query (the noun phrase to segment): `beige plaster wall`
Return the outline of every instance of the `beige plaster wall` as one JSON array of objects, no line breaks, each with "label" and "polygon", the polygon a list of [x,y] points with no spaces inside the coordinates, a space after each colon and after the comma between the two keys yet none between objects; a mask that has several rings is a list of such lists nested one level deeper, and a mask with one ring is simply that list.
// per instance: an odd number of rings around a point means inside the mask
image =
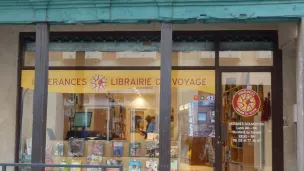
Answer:
[{"label": "beige plaster wall", "polygon": [[[17,67],[18,45],[18,36],[20,32],[34,31],[34,26],[14,26],[4,25],[0,27],[0,77],[1,81],[0,92],[0,143],[0,162],[14,162],[15,131],[16,111],[17,83]],[[292,51],[286,51],[284,54],[283,61],[284,99],[284,116],[289,119],[289,124],[284,129],[284,143],[285,171],[295,171],[296,169],[295,126],[292,122],[292,106],[295,101],[296,94],[295,89],[295,58],[291,58]],[[254,24],[244,24],[195,24],[190,26],[188,25],[174,25],[174,30],[280,30],[280,46],[284,47],[290,44],[290,40],[292,40],[293,34],[288,34],[293,31],[288,31],[286,27],[294,27],[295,23],[282,24],[276,23]],[[106,31],[110,30],[123,31],[137,31],[160,30],[160,24],[156,23],[141,25],[93,25],[89,26],[83,25],[61,26],[52,26],[50,31]],[[26,110],[31,111],[30,107]],[[28,131],[32,130],[29,126]]]}]

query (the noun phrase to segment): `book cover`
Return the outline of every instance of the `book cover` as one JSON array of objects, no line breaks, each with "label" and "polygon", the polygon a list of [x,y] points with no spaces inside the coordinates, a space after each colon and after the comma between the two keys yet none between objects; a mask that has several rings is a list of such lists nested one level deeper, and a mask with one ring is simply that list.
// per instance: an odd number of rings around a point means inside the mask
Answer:
[{"label": "book cover", "polygon": [[[102,169],[100,168],[87,168],[87,171],[102,171]],[[91,161],[89,162],[88,163],[88,164],[93,165],[101,165],[101,162]]]},{"label": "book cover", "polygon": [[129,171],[140,171],[141,166],[141,162],[136,160],[133,160],[129,162]]},{"label": "book cover", "polygon": [[51,157],[52,156],[52,152],[53,148],[51,144],[47,143],[45,149],[45,153],[46,157]]},{"label": "book cover", "polygon": [[129,156],[132,157],[139,157],[140,155],[140,145],[141,147],[140,143],[130,143]]},{"label": "book cover", "polygon": [[70,138],[69,141],[69,153],[68,151],[69,156],[73,156],[74,158],[74,156],[79,157],[84,155],[84,139],[82,138]]},{"label": "book cover", "polygon": [[113,142],[113,156],[116,157],[121,157],[123,153],[123,142]]},{"label": "book cover", "polygon": [[[68,168],[66,167],[62,167],[58,168],[58,171],[68,171]],[[63,160],[58,164],[63,165],[67,165],[67,162],[64,160]]]},{"label": "book cover", "polygon": [[[53,161],[51,157],[46,157],[45,159],[45,163],[48,164],[53,164]],[[53,169],[51,167],[47,167],[46,166],[45,171],[50,171]]]},{"label": "book cover", "polygon": [[56,156],[60,156],[61,158],[64,154],[64,144],[62,143],[58,143],[55,145],[54,154]]},{"label": "book cover", "polygon": [[118,168],[108,168],[104,171],[120,171],[120,169]]},{"label": "book cover", "polygon": [[98,156],[92,155],[91,156],[87,156],[87,161],[88,163],[92,162],[96,162],[101,163],[102,161],[102,156]]},{"label": "book cover", "polygon": [[147,133],[147,140],[154,141],[159,141],[159,134],[157,133]]},{"label": "book cover", "polygon": [[[72,160],[71,163],[71,165],[81,165],[81,160]],[[74,167],[76,168],[71,168],[71,171],[81,171],[81,168],[78,168]]]},{"label": "book cover", "polygon": [[93,143],[93,146],[92,155],[101,156],[103,156],[104,146],[102,142],[99,142],[97,141]]},{"label": "book cover", "polygon": [[170,163],[171,169],[171,171],[177,171],[178,165],[178,164],[177,160],[171,160],[171,165]]},{"label": "book cover", "polygon": [[156,161],[152,160],[148,160],[150,161],[146,161],[146,171],[158,171],[158,161],[154,160]]},{"label": "book cover", "polygon": [[171,157],[173,158],[177,158],[178,156],[178,146],[171,146]]},{"label": "book cover", "polygon": [[146,152],[145,156],[150,157],[158,157],[159,155],[159,143],[154,141],[148,141],[146,144]]},{"label": "book cover", "polygon": [[107,160],[106,163],[108,165],[115,166],[122,165],[122,161],[121,160],[117,160],[109,159],[111,160]]}]

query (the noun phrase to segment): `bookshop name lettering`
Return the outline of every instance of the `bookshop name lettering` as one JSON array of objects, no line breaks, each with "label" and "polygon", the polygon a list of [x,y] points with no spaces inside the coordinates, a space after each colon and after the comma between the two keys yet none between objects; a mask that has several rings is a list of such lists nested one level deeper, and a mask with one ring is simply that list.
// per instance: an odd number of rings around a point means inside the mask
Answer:
[{"label": "bookshop name lettering", "polygon": [[[109,82],[108,82],[107,78],[106,81],[107,83],[113,86],[124,86],[122,85],[131,86],[154,86],[154,84],[159,85],[160,85],[160,78],[156,78],[155,83],[153,83],[153,78],[111,78]],[[48,81],[48,85],[51,86],[83,86],[87,85],[89,81],[85,78],[78,78],[74,77],[76,78],[49,78]],[[206,86],[206,78],[172,78],[172,85],[178,85],[183,86],[181,85],[190,86]],[[33,78],[32,83],[33,86],[35,82]]]}]

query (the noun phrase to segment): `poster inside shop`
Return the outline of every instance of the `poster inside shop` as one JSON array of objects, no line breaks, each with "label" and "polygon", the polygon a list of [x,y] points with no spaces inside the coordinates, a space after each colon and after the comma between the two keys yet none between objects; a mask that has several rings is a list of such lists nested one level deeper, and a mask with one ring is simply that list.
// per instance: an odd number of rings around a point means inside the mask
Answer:
[{"label": "poster inside shop", "polygon": [[[49,92],[66,93],[105,93],[109,91],[137,88],[143,88],[160,86],[160,70],[49,70],[48,89]],[[214,94],[215,90],[215,70],[173,70],[172,75],[171,83],[172,87],[181,88],[194,89],[196,90]],[[34,76],[35,74],[34,70],[22,70],[22,80],[21,85],[23,88],[34,89]]]}]

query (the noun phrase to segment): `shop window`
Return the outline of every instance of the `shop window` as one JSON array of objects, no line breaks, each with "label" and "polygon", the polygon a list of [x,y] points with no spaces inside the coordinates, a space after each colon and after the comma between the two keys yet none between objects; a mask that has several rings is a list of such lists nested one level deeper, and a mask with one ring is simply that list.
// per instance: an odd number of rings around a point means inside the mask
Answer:
[{"label": "shop window", "polygon": [[215,52],[213,51],[180,51],[178,52],[173,52],[172,55],[172,65],[175,66],[214,66],[215,64]]},{"label": "shop window", "polygon": [[[155,51],[147,52],[125,51],[120,52],[100,51],[70,51],[72,52],[64,51],[51,51],[49,54],[49,66],[160,66],[160,56],[159,52]],[[35,66],[35,52],[31,52],[27,51],[25,54],[25,66]]]},{"label": "shop window", "polygon": [[215,123],[216,119],[215,112],[215,71],[211,70],[210,71],[206,70],[185,70],[181,71],[174,71],[178,78],[185,78],[186,76],[185,82],[179,81],[179,84],[174,84],[174,78],[173,81],[172,94],[171,99],[172,107],[171,134],[171,168],[177,168],[177,162],[178,164],[178,170],[182,170],[186,171],[195,170],[208,171],[214,169],[215,157],[215,149],[216,145],[215,136]]},{"label": "shop window", "polygon": [[[159,124],[160,70],[112,70],[108,71],[96,70],[49,70],[49,87],[47,117],[46,154],[47,162],[57,164],[97,164],[122,164],[126,170],[131,167],[140,167],[141,169],[158,168],[159,144]],[[201,157],[205,161],[203,167],[212,168],[214,159],[215,114],[214,116],[215,84],[215,71],[189,70],[172,70],[172,77],[171,132],[171,168],[189,170],[201,161]],[[34,70],[22,70],[23,102],[23,116],[21,142],[21,162],[30,162],[31,152],[31,137],[33,90]],[[205,150],[205,155],[201,156],[199,152]],[[187,163],[189,159],[191,163]]]},{"label": "shop window", "polygon": [[[47,116],[46,151],[46,162],[56,164],[94,164],[123,165],[125,170],[129,168],[158,168],[159,146],[159,98],[160,70],[140,70],[113,70],[109,71],[101,70],[49,70],[49,86]],[[32,112],[34,70],[24,70],[22,73],[22,86],[24,90],[23,120],[22,127],[21,143],[22,145],[21,162],[30,162],[31,152],[31,129],[33,117]]]},{"label": "shop window", "polygon": [[220,51],[219,54],[219,64],[222,66],[272,66],[273,64],[273,53],[272,51],[268,51],[264,50],[266,51]]},{"label": "shop window", "polygon": [[272,40],[277,36],[271,33],[259,34],[249,33],[247,34],[239,35],[235,34],[231,34],[223,35],[219,37],[219,65],[222,66],[273,66],[273,57],[274,59],[273,50],[275,49],[275,45]]},{"label": "shop window", "polygon": [[[142,35],[139,33],[126,35],[117,33],[108,33],[104,35],[97,34],[93,36],[79,35],[81,36],[51,36],[49,46],[49,66],[121,66],[160,66],[160,56],[159,51],[160,43],[160,33],[156,33],[155,35]],[[24,58],[24,66],[35,66],[35,42],[33,37],[27,37],[24,46],[25,51]]]},{"label": "shop window", "polygon": [[194,38],[191,40],[193,41],[195,40],[199,42],[174,42],[173,45],[172,62],[172,66],[214,66],[215,64],[215,50],[214,43],[213,39],[207,40],[206,39],[202,40],[198,40]]}]

